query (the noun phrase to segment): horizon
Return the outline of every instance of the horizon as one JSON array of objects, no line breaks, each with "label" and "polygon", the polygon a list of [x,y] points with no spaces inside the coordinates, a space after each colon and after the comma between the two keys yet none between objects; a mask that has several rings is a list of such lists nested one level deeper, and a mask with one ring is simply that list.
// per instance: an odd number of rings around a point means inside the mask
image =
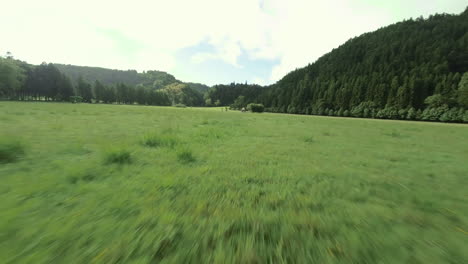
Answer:
[{"label": "horizon", "polygon": [[[5,10],[10,10],[0,18],[0,31],[5,40],[0,48],[1,55],[10,51],[15,58],[33,64],[39,64],[43,62],[123,70],[149,71],[153,70],[166,72],[185,82],[203,83],[210,86],[223,83],[254,83],[266,86],[277,81],[289,72],[314,62],[320,57],[352,38],[407,19],[430,16],[437,13],[460,14],[466,9],[466,1],[413,1],[409,2],[398,0],[391,3],[374,3],[368,0],[338,0],[325,3],[297,0],[284,3],[275,0],[241,1],[235,2],[205,0],[201,3],[170,2],[164,1],[141,1],[109,7],[113,3],[103,2],[94,5],[90,2],[66,5],[58,1],[27,4],[23,1],[8,3]],[[37,48],[31,50],[33,40]],[[167,12],[161,14],[161,7]],[[10,21],[15,21],[13,28]]]}]

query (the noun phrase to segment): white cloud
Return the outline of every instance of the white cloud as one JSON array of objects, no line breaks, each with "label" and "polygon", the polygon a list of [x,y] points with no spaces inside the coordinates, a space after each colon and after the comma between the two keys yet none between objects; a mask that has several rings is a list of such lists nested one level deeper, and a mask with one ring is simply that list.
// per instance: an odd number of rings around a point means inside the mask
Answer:
[{"label": "white cloud", "polygon": [[349,38],[408,17],[437,12],[462,12],[466,5],[465,0],[451,0],[449,5],[446,0],[396,0],[389,3],[377,3],[366,0],[331,0],[325,1],[303,0],[169,0],[100,1],[88,0],[76,1],[48,0],[38,1],[16,0],[3,2],[0,20],[0,52],[12,51],[15,56],[33,63],[39,63],[43,61],[126,69],[131,68],[141,70],[153,69],[169,71],[178,68],[175,57],[178,50],[206,41],[215,48],[212,53],[198,53],[187,59],[197,64],[209,60],[220,60],[240,68],[239,57],[244,51],[250,59],[275,59],[280,61],[264,82],[269,83],[276,81],[292,70],[312,62],[325,53],[343,43]]}]

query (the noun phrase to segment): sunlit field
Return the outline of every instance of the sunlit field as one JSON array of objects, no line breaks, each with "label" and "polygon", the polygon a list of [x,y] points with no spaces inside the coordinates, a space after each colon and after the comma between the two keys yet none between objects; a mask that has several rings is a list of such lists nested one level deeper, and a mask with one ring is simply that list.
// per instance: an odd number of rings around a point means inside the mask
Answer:
[{"label": "sunlit field", "polygon": [[228,111],[218,108],[183,108],[81,104],[0,102],[0,262],[5,263],[389,263],[468,263],[468,125],[336,118]]}]

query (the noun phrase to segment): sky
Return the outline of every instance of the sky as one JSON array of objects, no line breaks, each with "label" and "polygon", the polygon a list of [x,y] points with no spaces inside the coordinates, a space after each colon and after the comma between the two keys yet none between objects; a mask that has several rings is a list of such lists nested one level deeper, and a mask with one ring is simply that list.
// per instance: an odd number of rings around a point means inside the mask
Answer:
[{"label": "sky", "polygon": [[13,0],[6,0],[1,4],[0,27],[0,56],[10,51],[15,58],[34,64],[46,62],[102,67],[122,70],[135,69],[139,71],[152,70],[165,71],[186,82],[196,82],[212,85],[221,83],[244,82],[266,85],[276,82],[290,71],[307,65],[351,38],[403,20],[438,13],[460,14],[467,6],[466,0],[248,0],[134,0],[130,1],[84,0],[77,1],[57,0]]}]

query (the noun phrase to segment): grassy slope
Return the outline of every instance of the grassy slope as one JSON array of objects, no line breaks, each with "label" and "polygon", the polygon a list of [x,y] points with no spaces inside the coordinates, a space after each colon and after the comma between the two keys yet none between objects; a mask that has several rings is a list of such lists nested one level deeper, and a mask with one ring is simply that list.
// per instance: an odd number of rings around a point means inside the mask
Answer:
[{"label": "grassy slope", "polygon": [[[231,263],[405,263],[462,263],[468,260],[468,199],[466,191],[468,184],[468,126],[268,114],[223,112],[219,109],[164,108],[158,107],[0,102],[0,135],[4,140],[20,140],[25,146],[25,157],[14,163],[0,164],[0,259],[8,263]],[[141,138],[148,133],[157,133],[176,141],[176,145],[151,148],[140,145]],[[105,155],[117,148],[132,152],[132,164],[105,164]],[[183,150],[191,151],[196,160],[192,162],[181,162],[177,155]]]}]

